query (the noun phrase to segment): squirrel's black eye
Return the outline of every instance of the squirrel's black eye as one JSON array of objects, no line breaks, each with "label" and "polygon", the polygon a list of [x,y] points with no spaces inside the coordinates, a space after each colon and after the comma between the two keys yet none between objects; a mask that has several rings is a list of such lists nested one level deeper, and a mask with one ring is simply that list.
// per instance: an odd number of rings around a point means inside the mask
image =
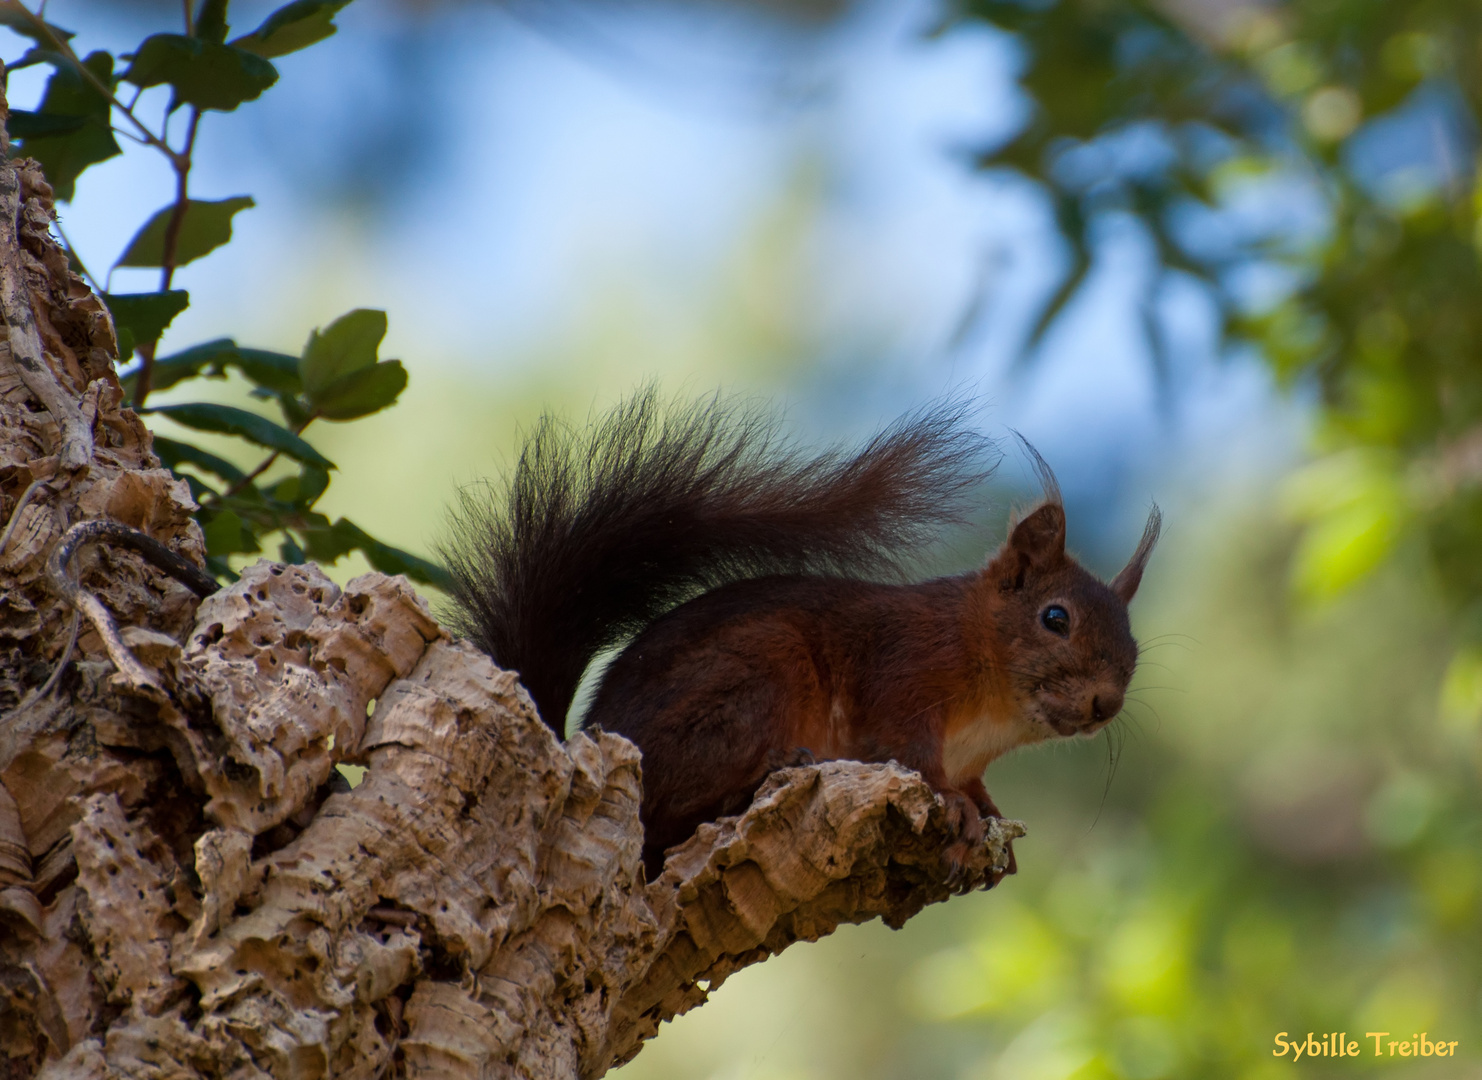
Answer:
[{"label": "squirrel's black eye", "polygon": [[1070,628],[1070,617],[1068,611],[1061,605],[1050,605],[1041,612],[1041,622],[1044,627],[1054,633],[1063,637],[1068,636]]}]

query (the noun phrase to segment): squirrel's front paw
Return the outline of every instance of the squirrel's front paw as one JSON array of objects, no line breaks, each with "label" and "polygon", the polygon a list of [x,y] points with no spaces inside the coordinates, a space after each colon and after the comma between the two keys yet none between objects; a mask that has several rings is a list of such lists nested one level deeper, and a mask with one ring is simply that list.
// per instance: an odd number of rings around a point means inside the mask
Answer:
[{"label": "squirrel's front paw", "polygon": [[962,792],[951,791],[941,793],[945,804],[948,829],[957,841],[964,843],[971,847],[980,844],[984,837],[984,827],[982,817],[977,807],[969,797]]},{"label": "squirrel's front paw", "polygon": [[961,792],[942,792],[946,810],[947,826],[954,839],[943,849],[943,860],[948,870],[946,884],[955,892],[966,892],[971,888],[972,876],[968,870],[967,863],[972,851],[982,844],[985,834],[983,820],[973,800]]}]

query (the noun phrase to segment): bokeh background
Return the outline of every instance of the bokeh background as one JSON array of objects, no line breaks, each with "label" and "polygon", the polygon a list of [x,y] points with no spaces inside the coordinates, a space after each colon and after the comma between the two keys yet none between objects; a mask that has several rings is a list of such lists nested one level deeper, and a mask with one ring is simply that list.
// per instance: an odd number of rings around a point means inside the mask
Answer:
[{"label": "bokeh background", "polygon": [[[581,419],[651,377],[681,396],[723,388],[773,399],[803,440],[857,439],[910,407],[954,390],[975,396],[990,434],[1021,430],[1056,467],[1067,496],[1073,547],[1104,574],[1124,560],[1154,499],[1169,524],[1133,614],[1145,654],[1127,712],[1099,739],[1018,754],[989,769],[996,802],[1028,825],[1016,879],[927,911],[900,931],[856,926],[736,975],[617,1074],[629,1079],[1042,1078],[1482,1075],[1482,754],[1482,190],[1477,179],[1482,13],[1474,0],[690,0],[355,0],[332,40],[276,61],[282,80],[260,100],[202,122],[194,195],[254,195],[231,244],[176,274],[193,304],[167,331],[161,354],[218,336],[296,354],[310,331],[352,307],[382,307],[412,382],[396,407],[351,425],[316,427],[315,443],[341,466],[321,506],[412,552],[433,555],[454,490],[504,470],[523,424],[547,407]],[[60,222],[79,255],[100,277],[173,188],[163,160],[136,146],[82,176]],[[46,17],[77,32],[80,49],[124,50],[152,30],[178,30],[179,3],[50,0]],[[1010,508],[1035,496],[1012,440],[973,527],[947,539],[924,573],[970,567],[1001,539]],[[1357,1060],[1274,1058],[1274,1036],[1345,1031],[1364,1048]],[[1460,1041],[1454,1059],[1374,1059],[1366,1030]],[[11,103],[34,107],[46,73],[33,67],[11,74]],[[156,272],[116,269],[112,291],[155,289]],[[230,21],[245,31],[276,5],[234,0]],[[245,383],[211,382],[213,400],[251,407]],[[0,30],[0,58],[15,59],[26,43]]]}]

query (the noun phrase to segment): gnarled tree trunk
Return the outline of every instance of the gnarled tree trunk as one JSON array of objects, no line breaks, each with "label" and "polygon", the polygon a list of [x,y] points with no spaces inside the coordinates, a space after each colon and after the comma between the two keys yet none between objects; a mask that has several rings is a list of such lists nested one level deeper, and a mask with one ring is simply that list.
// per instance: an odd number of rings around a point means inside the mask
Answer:
[{"label": "gnarled tree trunk", "polygon": [[[634,1055],[662,1021],[693,1007],[733,971],[846,923],[881,917],[894,927],[949,892],[940,855],[947,833],[943,806],[917,775],[899,767],[836,762],[775,773],[743,815],[707,826],[671,855],[660,879],[645,885],[640,859],[639,753],[622,737],[579,733],[562,746],[538,718],[515,676],[444,632],[405,581],[369,573],[340,589],[313,566],[258,564],[205,601],[128,550],[98,542],[74,558],[79,617],[48,580],[47,558],[78,521],[112,520],[142,531],[199,565],[204,549],[187,487],[160,467],[140,419],[122,404],[112,322],[50,238],[51,192],[33,162],[0,163],[0,295],[8,338],[0,347],[0,963],[0,1075],[595,1077]],[[971,861],[972,884],[985,884],[1018,826],[990,821],[988,842]],[[343,762],[368,770],[353,789],[335,767]]]}]

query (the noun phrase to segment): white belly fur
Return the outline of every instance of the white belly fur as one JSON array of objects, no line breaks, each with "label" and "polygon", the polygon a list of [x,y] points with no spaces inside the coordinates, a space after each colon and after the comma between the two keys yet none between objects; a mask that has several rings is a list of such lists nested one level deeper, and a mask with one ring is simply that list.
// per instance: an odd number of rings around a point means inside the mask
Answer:
[{"label": "white belly fur", "polygon": [[990,762],[1021,743],[1014,724],[995,721],[985,716],[961,726],[946,739],[943,749],[943,764],[948,780],[955,784],[981,777]]}]

